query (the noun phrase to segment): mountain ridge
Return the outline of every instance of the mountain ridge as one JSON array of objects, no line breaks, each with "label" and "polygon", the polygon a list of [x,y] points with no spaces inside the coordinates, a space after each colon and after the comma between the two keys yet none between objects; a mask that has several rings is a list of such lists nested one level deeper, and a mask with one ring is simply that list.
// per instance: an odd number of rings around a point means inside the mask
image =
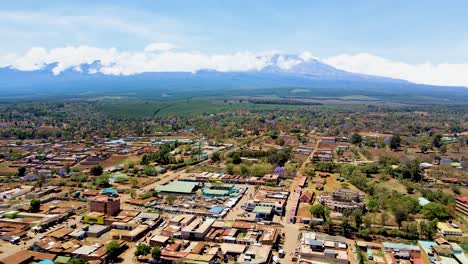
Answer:
[{"label": "mountain ridge", "polygon": [[338,69],[313,58],[305,60],[296,55],[276,55],[271,57],[269,63],[263,69],[243,71],[219,71],[211,69],[200,69],[194,72],[146,72],[130,75],[115,75],[101,73],[104,66],[100,61],[69,67],[58,74],[52,73],[59,63],[53,63],[45,65],[41,69],[32,71],[23,71],[10,67],[0,68],[0,91],[5,98],[24,97],[82,97],[90,94],[109,95],[134,93],[138,96],[159,99],[159,94],[175,94],[174,98],[181,98],[197,96],[219,96],[273,94],[277,96],[292,96],[283,90],[294,88],[303,88],[307,90],[302,96],[314,96],[329,95],[332,90],[334,96],[367,95],[384,99],[411,97],[416,104],[418,99],[433,98],[433,101],[468,102],[468,89],[463,87],[439,86],[417,84],[404,80],[354,73]]}]

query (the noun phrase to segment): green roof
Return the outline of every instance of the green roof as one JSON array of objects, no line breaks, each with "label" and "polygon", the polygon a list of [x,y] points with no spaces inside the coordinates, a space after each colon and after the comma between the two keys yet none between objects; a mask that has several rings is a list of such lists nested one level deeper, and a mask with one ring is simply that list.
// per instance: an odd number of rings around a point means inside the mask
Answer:
[{"label": "green roof", "polygon": [[199,184],[192,182],[174,181],[166,185],[158,186],[155,189],[156,191],[161,192],[184,193],[186,194],[194,192],[195,187]]},{"label": "green roof", "polygon": [[253,209],[253,213],[260,213],[271,214],[273,208],[272,207],[264,206],[255,206],[254,211]]},{"label": "green roof", "polygon": [[217,189],[203,188],[203,194],[212,195],[228,196],[230,193],[230,191],[228,190]]},{"label": "green roof", "polygon": [[61,263],[65,264],[69,262],[71,258],[71,257],[62,256],[58,256],[54,261],[54,263]]}]

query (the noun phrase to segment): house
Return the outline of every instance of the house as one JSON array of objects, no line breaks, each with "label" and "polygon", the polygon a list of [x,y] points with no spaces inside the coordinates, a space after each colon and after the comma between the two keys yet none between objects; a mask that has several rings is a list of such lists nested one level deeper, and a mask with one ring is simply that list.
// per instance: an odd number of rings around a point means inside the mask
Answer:
[{"label": "house", "polygon": [[313,197],[314,193],[313,191],[308,189],[309,190],[304,191],[301,195],[299,199],[301,201],[299,202],[310,203]]},{"label": "house", "polygon": [[453,226],[452,224],[443,222],[438,222],[437,227],[444,236],[451,235],[461,236],[463,235],[463,231],[459,228]]}]

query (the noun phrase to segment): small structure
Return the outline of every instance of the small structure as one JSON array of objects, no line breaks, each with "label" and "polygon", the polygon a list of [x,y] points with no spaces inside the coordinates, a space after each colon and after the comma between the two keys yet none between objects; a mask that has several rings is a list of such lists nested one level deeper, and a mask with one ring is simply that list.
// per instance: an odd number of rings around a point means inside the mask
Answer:
[{"label": "small structure", "polygon": [[128,175],[124,173],[118,172],[117,173],[113,173],[109,178],[109,183],[113,184],[114,183],[119,183],[128,181]]}]

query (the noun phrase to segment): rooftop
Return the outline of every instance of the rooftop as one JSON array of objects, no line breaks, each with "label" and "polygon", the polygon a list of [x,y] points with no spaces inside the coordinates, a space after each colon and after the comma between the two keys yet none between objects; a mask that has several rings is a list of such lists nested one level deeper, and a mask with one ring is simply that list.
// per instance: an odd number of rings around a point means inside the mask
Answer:
[{"label": "rooftop", "polygon": [[191,182],[178,181],[174,181],[166,185],[158,186],[155,189],[156,191],[161,192],[183,193],[187,194],[195,192],[194,191],[194,190],[198,185],[197,183]]}]

